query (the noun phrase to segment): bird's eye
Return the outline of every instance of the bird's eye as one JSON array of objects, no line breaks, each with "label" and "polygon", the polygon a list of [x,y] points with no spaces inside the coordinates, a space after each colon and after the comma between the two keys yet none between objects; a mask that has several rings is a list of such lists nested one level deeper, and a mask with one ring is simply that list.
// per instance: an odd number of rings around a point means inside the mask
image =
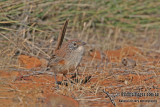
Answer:
[{"label": "bird's eye", "polygon": [[77,49],[78,45],[77,46],[77,42],[74,41],[70,44],[69,45],[70,50],[74,50]]},{"label": "bird's eye", "polygon": [[73,46],[77,46],[76,41],[75,43],[74,41]]}]

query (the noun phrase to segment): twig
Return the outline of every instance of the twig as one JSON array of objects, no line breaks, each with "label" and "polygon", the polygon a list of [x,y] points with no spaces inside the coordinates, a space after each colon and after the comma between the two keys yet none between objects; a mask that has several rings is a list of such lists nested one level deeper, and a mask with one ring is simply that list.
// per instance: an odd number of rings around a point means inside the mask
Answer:
[{"label": "twig", "polygon": [[9,97],[0,97],[0,99],[12,99]]},{"label": "twig", "polygon": [[104,90],[103,91],[106,95],[107,93],[107,95],[114,106],[116,106],[116,104],[113,98],[113,97],[110,96],[109,93]]},{"label": "twig", "polygon": [[17,77],[14,81],[19,80],[25,77],[36,75],[43,74],[48,74],[53,76],[54,74],[54,72],[50,72],[45,70],[46,71],[43,70],[41,71],[32,71],[32,73],[31,73]]},{"label": "twig", "polygon": [[53,72],[45,71],[46,72],[42,71],[32,71],[34,72],[26,75],[23,75],[23,77],[32,76],[34,75],[45,74],[45,73],[50,75],[54,75],[54,73]]},{"label": "twig", "polygon": [[46,71],[44,70],[48,69],[46,67],[38,71],[34,71],[37,69],[22,69],[10,68],[10,70],[14,71],[27,72],[32,72],[32,73],[25,75],[22,76],[24,77],[31,76],[35,75],[44,74],[54,75],[54,72]]}]

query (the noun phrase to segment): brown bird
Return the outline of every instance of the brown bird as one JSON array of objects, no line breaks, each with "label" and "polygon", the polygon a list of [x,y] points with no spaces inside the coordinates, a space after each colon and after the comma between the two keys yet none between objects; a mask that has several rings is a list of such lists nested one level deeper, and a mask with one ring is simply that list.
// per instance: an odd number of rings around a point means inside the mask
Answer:
[{"label": "brown bird", "polygon": [[84,53],[84,46],[86,43],[79,40],[69,40],[69,41],[62,45],[60,49],[56,51],[53,57],[54,58],[50,58],[52,59],[50,60],[48,65],[49,65],[50,70],[54,72],[55,76],[56,83],[57,83],[56,74],[59,73],[63,73],[61,74],[65,75],[69,72],[76,69],[77,67],[80,63]]}]

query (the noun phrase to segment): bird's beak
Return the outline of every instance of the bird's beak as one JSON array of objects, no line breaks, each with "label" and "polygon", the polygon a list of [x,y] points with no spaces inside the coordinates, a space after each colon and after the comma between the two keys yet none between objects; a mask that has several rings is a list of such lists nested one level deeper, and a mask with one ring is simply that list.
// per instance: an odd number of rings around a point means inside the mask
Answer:
[{"label": "bird's beak", "polygon": [[82,42],[82,45],[86,45],[86,43],[84,42]]}]

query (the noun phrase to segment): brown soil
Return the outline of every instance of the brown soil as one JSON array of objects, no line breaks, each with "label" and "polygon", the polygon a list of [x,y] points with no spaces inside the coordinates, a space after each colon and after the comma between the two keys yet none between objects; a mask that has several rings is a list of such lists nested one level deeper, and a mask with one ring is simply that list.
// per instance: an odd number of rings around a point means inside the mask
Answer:
[{"label": "brown soil", "polygon": [[[37,106],[52,107],[74,107],[78,106],[82,107],[95,106],[99,106],[104,107],[109,106],[113,107],[114,102],[118,107],[127,106],[125,107],[146,106],[160,106],[160,94],[159,96],[160,88],[160,78],[159,80],[160,72],[160,54],[154,53],[147,55],[137,48],[132,46],[128,46],[118,50],[110,50],[103,52],[98,51],[100,50],[91,51],[88,56],[85,56],[79,68],[79,74],[78,78],[79,80],[83,79],[87,76],[91,76],[91,79],[84,84],[80,82],[76,83],[72,83],[68,82],[68,86],[63,85],[59,85],[59,89],[56,90],[54,76],[46,74],[35,75],[23,77],[23,75],[32,73],[30,71],[26,72],[22,71],[0,71],[0,107],[26,107],[30,106],[33,107]],[[19,61],[22,66],[27,69],[35,68],[44,66],[46,62],[44,60],[29,56],[21,55],[19,57]],[[127,96],[123,95],[123,92],[132,94],[136,92],[140,94],[138,95],[134,96]],[[61,81],[67,79],[58,74],[58,81]],[[126,60],[127,65],[122,63],[123,58],[128,58],[132,60]],[[102,91],[105,91],[109,93],[109,98],[105,92]],[[113,99],[113,104],[110,99]],[[69,77],[70,73],[66,76]],[[117,95],[115,97],[112,95]],[[40,70],[40,68],[37,69]]]}]

